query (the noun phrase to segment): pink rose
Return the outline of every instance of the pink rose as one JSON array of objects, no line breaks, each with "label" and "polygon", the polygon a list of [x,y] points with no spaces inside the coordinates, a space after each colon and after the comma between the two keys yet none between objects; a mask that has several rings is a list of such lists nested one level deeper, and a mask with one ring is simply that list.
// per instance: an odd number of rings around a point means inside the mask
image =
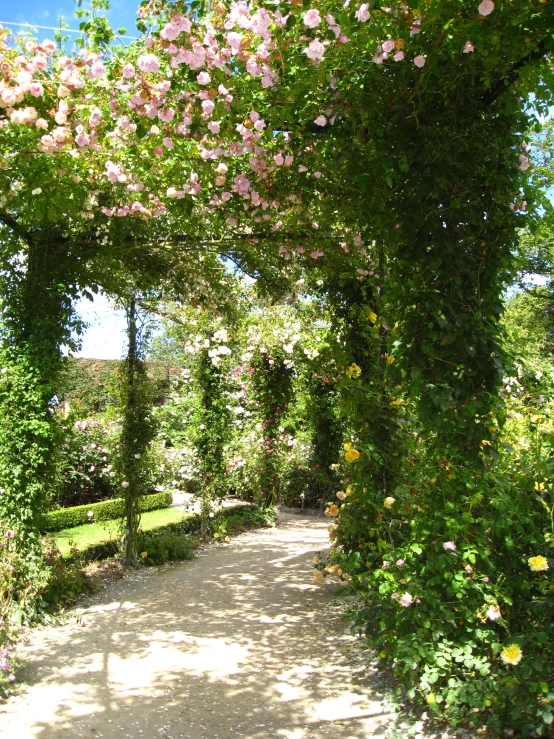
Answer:
[{"label": "pink rose", "polygon": [[310,58],[316,64],[322,61],[325,51],[325,47],[318,39],[314,39],[303,51],[309,59]]},{"label": "pink rose", "polygon": [[321,22],[321,18],[318,9],[309,9],[305,15],[303,21],[305,25],[309,28],[314,28],[318,26]]},{"label": "pink rose", "polygon": [[481,16],[487,16],[494,11],[495,5],[492,0],[483,0],[478,7],[478,10]]},{"label": "pink rose", "polygon": [[412,603],[413,599],[412,595],[407,592],[405,592],[402,596],[400,600],[400,606],[403,607],[409,607]]},{"label": "pink rose", "polygon": [[160,65],[158,58],[153,54],[144,54],[139,57],[138,62],[138,66],[141,71],[145,73],[156,73],[159,71]]},{"label": "pink rose", "polygon": [[51,55],[56,51],[57,45],[54,41],[50,40],[44,40],[46,41],[42,42],[41,47],[46,54],[50,56]]},{"label": "pink rose", "polygon": [[35,82],[30,84],[29,89],[30,94],[35,97],[40,97],[43,95],[44,91],[42,84],[39,83],[39,82]]},{"label": "pink rose", "polygon": [[369,6],[367,3],[363,3],[355,13],[356,18],[360,22],[367,22],[370,17],[369,9],[368,11]]}]

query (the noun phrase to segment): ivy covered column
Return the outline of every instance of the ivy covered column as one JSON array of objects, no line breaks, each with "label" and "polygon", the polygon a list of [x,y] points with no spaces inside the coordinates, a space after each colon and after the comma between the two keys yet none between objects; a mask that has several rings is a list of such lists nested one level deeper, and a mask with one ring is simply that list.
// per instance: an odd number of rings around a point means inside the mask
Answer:
[{"label": "ivy covered column", "polygon": [[397,308],[402,338],[397,341],[395,350],[414,396],[419,398],[419,416],[425,428],[431,430],[454,464],[476,460],[494,438],[490,416],[497,406],[496,392],[502,377],[503,363],[499,323],[503,308],[502,294],[513,263],[513,252],[518,224],[517,203],[521,199],[522,177],[518,168],[521,139],[517,132],[524,124],[510,93],[488,107],[474,89],[464,96],[458,89],[456,100],[448,100],[450,107],[427,106],[414,118],[396,119],[397,146],[409,169],[398,192],[397,243],[393,264],[393,299]]},{"label": "ivy covered column", "polygon": [[[201,400],[197,427],[198,433],[196,444],[199,456],[201,489],[201,526],[203,535],[208,533],[211,500],[224,497],[224,491],[218,488],[225,476],[224,447],[230,436],[230,423],[229,412],[227,408],[228,402],[225,392],[225,374],[219,363],[220,356],[212,349],[204,348],[199,353],[196,372],[196,378],[200,391]],[[226,333],[221,341],[227,341]],[[214,346],[218,343],[214,338]]]},{"label": "ivy covered column", "polygon": [[148,453],[154,434],[154,423],[152,413],[152,391],[143,357],[144,350],[141,331],[143,327],[137,309],[136,298],[133,294],[126,307],[128,347],[127,356],[121,368],[121,389],[122,425],[117,464],[125,501],[124,517],[122,523],[124,537],[123,542],[123,561],[128,567],[137,563],[137,538],[140,521],[139,499],[140,495],[146,493],[149,481],[148,462]]},{"label": "ivy covered column", "polygon": [[63,254],[45,233],[30,240],[21,251],[14,245],[13,256],[5,265],[0,282],[2,294],[2,348],[0,352],[0,523],[4,530],[1,534],[12,538],[10,546],[14,548],[20,561],[19,567],[11,571],[12,585],[8,600],[3,606],[6,610],[31,612],[45,582],[40,536],[37,527],[39,515],[43,510],[53,471],[53,459],[58,435],[53,420],[54,389],[62,365],[61,346],[70,343],[73,323],[72,298],[75,292]]},{"label": "ivy covered column", "polygon": [[367,552],[359,559],[360,550],[391,535],[390,531],[384,531],[387,524],[382,517],[384,500],[396,495],[397,487],[403,483],[407,450],[402,394],[398,385],[399,377],[392,356],[389,352],[394,335],[387,312],[384,287],[386,265],[382,256],[375,278],[350,278],[333,291],[333,311],[336,329],[343,344],[343,373],[340,383],[342,412],[348,436],[342,456],[343,487],[349,492],[348,504],[343,507],[338,522],[337,536],[345,553],[350,556],[354,553],[358,563],[366,558]]},{"label": "ivy covered column", "polygon": [[293,372],[285,357],[275,350],[271,353],[259,351],[252,363],[252,384],[257,402],[262,428],[262,446],[259,457],[260,468],[258,474],[262,507],[272,507],[278,502],[280,484],[278,459],[279,449],[280,426],[286,416],[289,405],[293,398],[294,391],[293,382]]}]

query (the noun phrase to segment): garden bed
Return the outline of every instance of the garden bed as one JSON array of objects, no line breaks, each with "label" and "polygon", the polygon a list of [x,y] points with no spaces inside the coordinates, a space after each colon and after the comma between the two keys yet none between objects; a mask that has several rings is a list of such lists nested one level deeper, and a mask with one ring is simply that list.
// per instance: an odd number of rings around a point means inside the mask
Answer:
[{"label": "garden bed", "polygon": [[[41,516],[39,524],[40,530],[44,532],[60,532],[67,529],[84,528],[89,528],[92,524],[119,519],[124,513],[125,502],[123,498],[117,498],[102,502],[54,510]],[[172,492],[161,492],[139,497],[139,509],[144,513],[169,507],[172,502]]]},{"label": "garden bed", "polygon": [[[77,559],[86,562],[112,557],[118,552],[119,540],[119,520],[112,520],[65,529],[56,533],[53,537],[56,545],[66,560],[71,561]],[[151,544],[154,538],[171,537],[172,543],[200,530],[201,520],[200,515],[173,508],[167,508],[145,513],[141,516],[141,531],[139,535],[139,549],[151,553],[160,546]],[[251,525],[262,525],[272,523],[275,517],[274,513],[264,511],[245,503],[215,513],[209,524],[211,536],[216,539],[221,539],[241,528]],[[146,564],[154,564],[148,557],[142,557]],[[170,543],[165,539],[164,548]]]}]

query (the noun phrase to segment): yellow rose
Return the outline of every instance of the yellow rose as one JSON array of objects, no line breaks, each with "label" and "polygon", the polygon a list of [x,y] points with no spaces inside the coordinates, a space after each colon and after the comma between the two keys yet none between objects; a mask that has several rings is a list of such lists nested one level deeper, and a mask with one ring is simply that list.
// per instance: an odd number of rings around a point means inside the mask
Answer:
[{"label": "yellow rose", "polygon": [[345,443],[344,446],[344,450],[347,451],[351,449],[352,448],[352,444],[350,443]]},{"label": "yellow rose", "polygon": [[528,564],[531,570],[531,571],[535,572],[544,571],[549,569],[548,560],[543,556],[536,556],[528,559]]},{"label": "yellow rose", "polygon": [[386,497],[383,503],[384,508],[390,509],[396,501],[396,499],[390,496]]},{"label": "yellow rose", "polygon": [[347,494],[343,491],[338,491],[337,494],[336,494],[339,499],[340,500],[344,500],[347,496]]},{"label": "yellow rose", "polygon": [[149,554],[145,551],[143,551],[140,555],[141,558],[145,559],[148,555]]},{"label": "yellow rose", "polygon": [[429,705],[432,705],[436,703],[436,698],[435,694],[431,693],[427,695],[426,700]]},{"label": "yellow rose", "polygon": [[354,449],[348,449],[350,450],[346,451],[345,456],[346,461],[350,463],[354,461],[360,457],[360,452]]},{"label": "yellow rose", "polygon": [[518,665],[522,658],[522,651],[518,644],[511,644],[503,649],[500,655],[503,662],[508,665]]},{"label": "yellow rose", "polygon": [[361,374],[362,370],[361,369],[356,363],[352,363],[346,370],[346,373],[349,377],[354,378],[358,378]]},{"label": "yellow rose", "polygon": [[318,569],[314,569],[313,571],[313,575],[315,582],[319,584],[323,584],[325,579],[323,573]]},{"label": "yellow rose", "polygon": [[354,491],[352,487],[350,485],[346,487],[345,491],[347,496],[348,496],[352,495]]},{"label": "yellow rose", "polygon": [[368,320],[375,324],[377,321],[378,317],[376,313],[375,312],[371,312],[368,316]]}]

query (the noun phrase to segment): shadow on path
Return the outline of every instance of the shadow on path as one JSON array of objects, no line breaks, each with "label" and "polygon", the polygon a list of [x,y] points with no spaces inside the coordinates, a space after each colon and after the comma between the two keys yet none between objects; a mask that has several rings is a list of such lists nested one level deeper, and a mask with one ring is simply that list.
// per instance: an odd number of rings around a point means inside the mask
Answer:
[{"label": "shadow on path", "polygon": [[347,737],[355,739],[381,735],[388,718],[374,677],[367,671],[356,670],[340,644],[351,641],[346,624],[335,621],[328,629],[327,605],[334,599],[335,586],[316,586],[311,576],[313,555],[328,546],[325,521],[283,514],[284,522],[276,529],[248,532],[224,546],[211,546],[190,562],[155,570],[142,570],[89,599],[79,613],[83,626],[75,620],[65,626],[34,631],[19,676],[27,685],[22,694],[0,709],[0,736],[12,739],[73,739],[79,737],[161,737],[165,739],[232,739]]}]

